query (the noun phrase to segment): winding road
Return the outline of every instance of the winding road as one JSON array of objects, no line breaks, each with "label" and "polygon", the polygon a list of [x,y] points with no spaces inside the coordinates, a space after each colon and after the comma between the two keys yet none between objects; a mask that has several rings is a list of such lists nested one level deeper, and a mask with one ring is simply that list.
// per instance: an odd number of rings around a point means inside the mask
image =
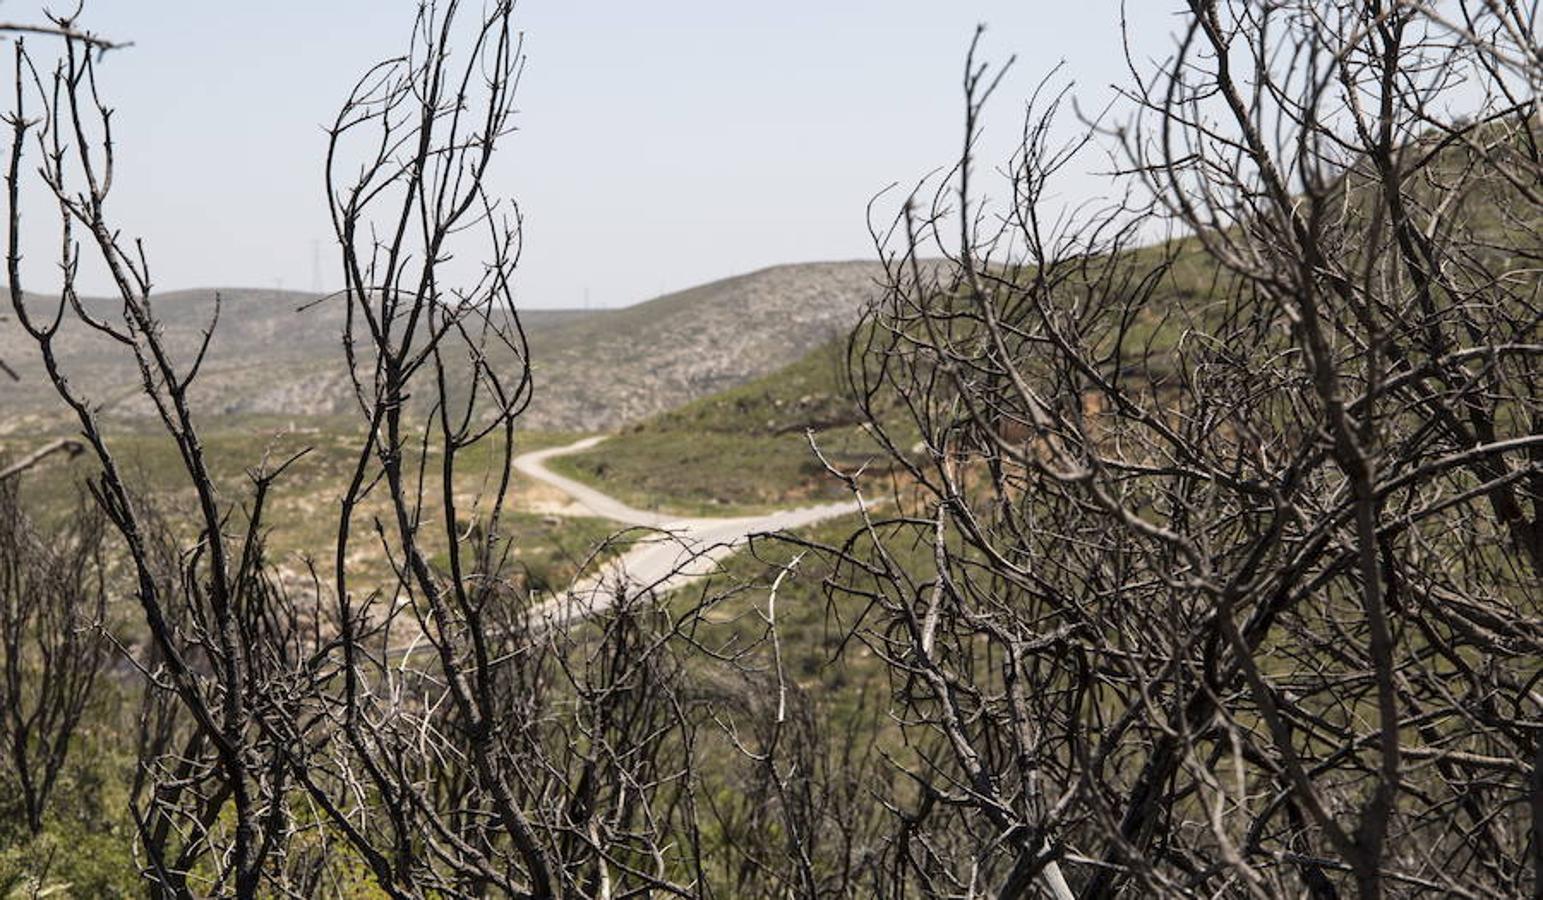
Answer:
[{"label": "winding road", "polygon": [[622,590],[629,596],[647,592],[663,594],[716,571],[720,561],[740,548],[751,536],[802,527],[858,511],[859,505],[852,501],[789,509],[758,516],[723,518],[683,518],[637,509],[592,487],[549,470],[545,462],[555,457],[582,452],[600,444],[605,436],[588,438],[568,445],[521,454],[512,461],[515,470],[564,492],[589,514],[647,531],[632,549],[603,565],[601,570],[576,581],[563,597],[547,602],[545,612],[558,622],[584,617],[608,607]]}]

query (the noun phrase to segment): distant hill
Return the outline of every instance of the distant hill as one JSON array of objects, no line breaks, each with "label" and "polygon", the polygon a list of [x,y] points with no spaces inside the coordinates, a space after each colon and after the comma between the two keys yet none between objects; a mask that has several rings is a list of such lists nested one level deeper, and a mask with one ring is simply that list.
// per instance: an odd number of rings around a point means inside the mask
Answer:
[{"label": "distant hill", "polygon": [[[612,429],[773,372],[849,327],[872,294],[879,267],[871,263],[813,263],[778,266],[693,288],[615,311],[525,310],[520,312],[530,343],[538,393],[526,419],[527,427],[594,430]],[[352,403],[339,343],[344,311],[340,300],[317,302],[313,294],[269,290],[221,289],[222,314],[193,400],[208,414],[264,414],[297,417],[328,416],[351,411]],[[67,321],[56,342],[70,376],[114,417],[149,416],[149,404],[136,394],[137,373],[121,348],[75,321]],[[62,413],[27,337],[7,315],[0,323],[0,357],[20,374],[20,383],[0,376],[0,433],[17,433],[57,419]],[[174,354],[190,360],[213,311],[214,289],[172,292],[152,298]],[[104,312],[112,309],[109,300],[86,301]]]},{"label": "distant hill", "polygon": [[629,307],[563,323],[532,342],[537,393],[529,421],[535,426],[610,430],[775,372],[853,327],[864,305],[875,296],[881,269],[877,262],[786,264],[714,282]]},{"label": "distant hill", "polygon": [[[288,291],[221,288],[170,292],[152,297],[153,310],[164,331],[168,348],[181,362],[191,361],[211,320],[216,292],[221,298],[220,311],[209,353],[197,380],[194,399],[205,414],[258,413],[304,417],[347,412],[351,404],[339,339],[344,321],[341,301],[317,302],[317,295]],[[139,374],[126,350],[68,315],[54,343],[70,380],[112,416],[134,417],[151,415],[150,403],[138,393]],[[0,375],[0,433],[11,432],[64,411],[49,385],[36,348],[10,315],[7,301],[0,324],[0,357],[21,376],[18,383]],[[526,327],[536,335],[559,323],[582,317],[583,312],[540,310],[526,315]],[[84,305],[109,321],[117,321],[116,303],[103,298],[88,298]],[[51,299],[34,299],[34,310],[51,309]]]}]

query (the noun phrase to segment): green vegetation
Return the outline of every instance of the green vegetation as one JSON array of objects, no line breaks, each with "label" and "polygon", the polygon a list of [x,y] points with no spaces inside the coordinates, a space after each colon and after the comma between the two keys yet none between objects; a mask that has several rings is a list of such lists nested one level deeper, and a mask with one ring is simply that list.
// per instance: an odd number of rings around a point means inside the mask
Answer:
[{"label": "green vegetation", "polygon": [[55,896],[100,898],[144,896],[132,852],[135,831],[129,808],[129,793],[136,764],[132,744],[123,737],[135,733],[138,705],[136,673],[126,682],[116,677],[101,679],[97,696],[88,707],[48,807],[40,834],[29,834],[21,815],[11,808],[20,798],[0,796],[0,898]]},{"label": "green vegetation", "polygon": [[[267,417],[231,417],[204,432],[203,441],[218,489],[228,496],[247,497],[251,489],[250,474],[265,464],[271,468],[304,451],[274,484],[267,501],[267,556],[282,568],[295,572],[314,563],[325,576],[333,563],[326,549],[335,543],[339,500],[356,463],[360,440],[352,423],[343,419],[307,419],[299,423]],[[514,560],[530,587],[546,590],[569,580],[592,552],[619,526],[599,518],[546,515],[522,508],[519,500],[531,485],[522,478],[514,479],[515,512],[505,516],[504,529],[515,545]],[[164,433],[125,424],[111,440],[118,463],[150,504],[168,513],[194,501],[174,445]],[[23,479],[23,497],[34,518],[45,525],[71,514],[79,484],[95,473],[96,462],[89,451],[68,462],[43,465]],[[463,514],[474,516],[496,484],[498,456],[490,440],[462,452],[457,478],[457,495]],[[372,535],[354,538],[359,551],[351,576],[361,585],[389,576],[384,556]],[[579,436],[571,432],[522,432],[516,438],[519,452],[572,442]],[[378,489],[361,504],[359,522],[386,513],[383,489]],[[0,444],[0,449],[19,457],[41,440]],[[431,489],[437,488],[432,451],[428,477]],[[169,525],[187,524],[168,514]]]},{"label": "green vegetation", "polygon": [[[824,555],[804,552],[796,544],[776,539],[758,540],[753,552],[740,553],[725,562],[719,588],[750,585],[755,589],[731,592],[711,611],[710,622],[697,633],[706,645],[750,655],[739,660],[769,671],[774,661],[767,633],[768,612],[774,612],[781,656],[787,678],[835,731],[859,725],[864,699],[884,692],[887,675],[885,667],[866,647],[849,645],[847,639],[867,602],[842,593],[827,596],[823,581],[834,574],[832,560]],[[840,546],[863,525],[859,516],[850,514],[793,532],[798,539],[829,546]],[[916,547],[913,561],[925,565],[930,548]],[[775,610],[767,610],[771,584],[777,583]],[[878,586],[871,581],[853,586],[870,589]]]},{"label": "green vegetation", "polygon": [[828,502],[848,495],[841,481],[831,476],[809,446],[805,432],[812,431],[822,452],[833,465],[851,470],[878,457],[878,451],[849,395],[843,368],[846,345],[844,340],[828,342],[780,371],[736,388],[696,401],[635,426],[584,453],[553,459],[551,468],[589,483],[638,507],[690,514],[721,515],[747,514],[792,505]]}]

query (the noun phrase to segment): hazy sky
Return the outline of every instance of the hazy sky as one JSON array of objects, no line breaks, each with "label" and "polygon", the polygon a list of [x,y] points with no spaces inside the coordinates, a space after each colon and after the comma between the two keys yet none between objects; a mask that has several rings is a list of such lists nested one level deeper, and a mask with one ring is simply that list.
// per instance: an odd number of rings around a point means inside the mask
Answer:
[{"label": "hazy sky", "polygon": [[[1120,51],[1119,0],[844,0],[597,2],[522,0],[518,8],[528,57],[517,122],[495,190],[518,198],[526,213],[527,243],[517,289],[526,307],[616,306],[774,263],[871,257],[864,206],[887,183],[912,181],[958,153],[962,60],[975,23],[986,22],[985,52],[999,62],[1016,53],[1018,62],[994,105],[982,157],[1005,160],[1027,91],[1061,59],[1085,104],[1097,108],[1127,76]],[[145,238],[158,290],[218,286],[313,287],[319,245],[321,286],[336,287],[321,180],[324,123],[367,64],[404,49],[415,5],[411,0],[87,0],[86,22],[103,34],[135,45],[109,55],[101,71],[115,116],[120,169],[111,212],[124,231]],[[1139,53],[1163,54],[1175,25],[1168,2],[1137,0],[1129,12]],[[1068,200],[1100,190],[1090,169],[1068,185]],[[39,229],[27,248],[32,259],[48,259],[54,238]],[[21,21],[39,7],[13,0],[0,6],[0,17]]]}]

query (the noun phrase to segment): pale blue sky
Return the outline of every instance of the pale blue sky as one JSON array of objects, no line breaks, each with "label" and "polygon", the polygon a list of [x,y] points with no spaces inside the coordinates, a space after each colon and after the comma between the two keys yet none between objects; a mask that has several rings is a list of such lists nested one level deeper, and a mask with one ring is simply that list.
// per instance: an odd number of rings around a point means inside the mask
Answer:
[{"label": "pale blue sky", "polygon": [[[864,216],[866,201],[889,182],[913,180],[958,153],[962,59],[976,22],[988,24],[984,51],[997,62],[1017,53],[1018,63],[993,107],[983,157],[1004,159],[1018,126],[1021,102],[1038,77],[1062,59],[1085,104],[1098,108],[1127,76],[1121,54],[1119,1],[846,0],[595,2],[520,0],[529,63],[520,94],[519,132],[509,139],[496,189],[519,198],[527,217],[527,247],[518,285],[522,305],[537,306],[616,306],[774,263],[871,257]],[[109,55],[102,71],[115,115],[121,169],[113,216],[127,232],[145,237],[159,290],[216,286],[313,286],[313,245],[330,237],[321,190],[322,124],[366,65],[403,48],[415,5],[411,0],[87,0],[87,19],[97,31],[136,45]],[[1175,25],[1168,0],[1135,0],[1130,11],[1138,52],[1160,56]],[[1089,169],[1067,183],[1067,200],[1081,199],[1101,189]],[[33,260],[47,259],[54,237],[40,230],[27,249]],[[0,4],[4,18],[24,19],[38,6],[16,1]],[[334,286],[329,253],[323,243],[322,286]]]}]

